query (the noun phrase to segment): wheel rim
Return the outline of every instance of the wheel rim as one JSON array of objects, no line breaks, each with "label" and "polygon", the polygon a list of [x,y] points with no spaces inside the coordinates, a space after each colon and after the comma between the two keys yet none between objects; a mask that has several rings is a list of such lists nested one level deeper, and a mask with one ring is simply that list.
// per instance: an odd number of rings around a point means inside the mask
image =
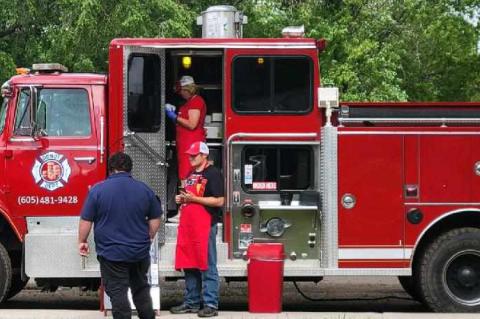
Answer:
[{"label": "wheel rim", "polygon": [[474,250],[465,250],[453,255],[446,263],[443,269],[442,281],[448,295],[453,299],[463,305],[470,306],[475,306],[480,304],[480,251]]}]

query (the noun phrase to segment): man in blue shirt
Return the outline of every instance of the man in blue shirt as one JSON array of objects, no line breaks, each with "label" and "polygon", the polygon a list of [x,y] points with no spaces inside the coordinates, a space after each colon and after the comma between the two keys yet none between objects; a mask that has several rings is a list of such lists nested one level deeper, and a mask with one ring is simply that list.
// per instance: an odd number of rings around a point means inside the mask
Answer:
[{"label": "man in blue shirt", "polygon": [[82,209],[79,227],[79,254],[86,257],[89,252],[87,239],[93,224],[96,250],[105,291],[111,300],[113,317],[116,319],[131,318],[131,309],[128,297],[128,288],[130,287],[133,301],[141,319],[150,319],[155,317],[152,304],[147,274],[150,264],[150,245],[160,225],[160,217],[162,213],[160,203],[152,190],[145,184],[132,178],[130,173],[133,165],[131,159],[127,154],[120,152],[111,156],[108,163],[110,175],[105,181],[99,183],[92,187]]}]

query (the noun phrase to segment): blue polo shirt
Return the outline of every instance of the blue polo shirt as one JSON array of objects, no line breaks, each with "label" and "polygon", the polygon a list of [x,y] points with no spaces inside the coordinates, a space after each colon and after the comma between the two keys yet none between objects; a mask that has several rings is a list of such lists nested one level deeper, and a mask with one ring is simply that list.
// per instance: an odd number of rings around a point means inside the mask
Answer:
[{"label": "blue polo shirt", "polygon": [[94,222],[94,236],[97,255],[111,261],[120,261],[133,262],[143,260],[149,256],[150,244],[148,220],[161,217],[162,212],[160,203],[152,190],[145,184],[132,178],[130,174],[125,172],[121,172],[109,176],[105,181],[99,183],[92,187],[84,204],[81,214],[81,219]]}]

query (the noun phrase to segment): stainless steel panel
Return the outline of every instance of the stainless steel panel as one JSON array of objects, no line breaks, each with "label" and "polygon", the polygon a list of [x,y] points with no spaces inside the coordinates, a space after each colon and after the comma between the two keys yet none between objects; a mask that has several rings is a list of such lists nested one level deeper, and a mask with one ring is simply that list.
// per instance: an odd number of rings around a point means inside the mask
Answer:
[{"label": "stainless steel panel", "polygon": [[[165,121],[166,119],[164,111],[165,101],[165,69],[166,65],[165,60],[165,49],[138,47],[124,47],[123,57],[124,61],[123,75],[124,79],[123,88],[124,93],[123,100],[124,117],[123,121],[124,135],[127,140],[125,144],[125,152],[131,156],[133,161],[133,166],[132,175],[137,179],[142,181],[152,188],[161,201],[163,211],[167,212],[167,186],[166,179],[167,173],[166,156],[165,133]],[[162,108],[161,117],[161,124],[158,132],[150,133],[133,133],[129,131],[128,124],[127,88],[128,74],[128,56],[133,53],[141,53],[154,54],[159,57],[161,66],[161,99],[159,108]],[[151,261],[151,267],[149,273],[149,278],[152,285],[151,295],[156,309],[160,309],[160,290],[158,283],[159,244],[165,243],[165,223],[161,223],[161,227],[154,240],[150,251]],[[162,220],[166,219],[165,213]]]},{"label": "stainless steel panel", "polygon": [[[319,233],[321,213],[317,206],[301,206],[298,202],[299,195],[295,194],[290,206],[281,206],[279,192],[265,193],[248,193],[243,190],[241,178],[230,177],[229,181],[231,185],[230,189],[232,194],[238,194],[231,200],[232,224],[232,238],[231,253],[236,258],[241,258],[249,242],[278,242],[286,244],[288,248],[287,255],[295,252],[299,258],[319,260],[320,256],[320,242],[322,238]],[[278,139],[283,134],[265,136],[274,139],[267,141],[255,141],[253,145],[276,145],[280,146],[305,145],[311,145],[314,159],[312,190],[319,190],[319,167],[314,165],[320,156],[320,146],[318,141],[283,141]],[[280,217],[293,225],[280,237],[274,238],[259,230],[267,218]],[[231,141],[230,148],[230,171],[242,170],[242,150],[247,145],[252,145],[253,141]],[[241,207],[246,199],[254,205],[259,207],[258,212],[251,217],[242,216]],[[315,233],[315,242],[314,247],[310,247],[309,238],[309,233]],[[299,138],[314,138],[316,134],[299,134]],[[248,232],[240,231],[243,226],[251,227],[252,231]],[[249,138],[253,139],[256,134],[252,134]],[[295,238],[294,243],[288,238]]]},{"label": "stainless steel panel", "polygon": [[321,249],[322,253],[321,264],[323,268],[338,268],[338,178],[337,169],[338,171],[337,158],[337,127],[323,127],[321,134],[322,140],[319,172],[321,184],[320,189],[323,216],[321,226]]},{"label": "stainless steel panel", "polygon": [[44,278],[68,278],[101,277],[98,268],[93,265],[98,264],[96,260],[96,255],[92,238],[89,239],[90,247],[90,255],[88,259],[92,261],[86,270],[81,257],[78,253],[78,237],[77,232],[73,233],[40,233],[30,233],[25,236],[25,272],[29,277]]},{"label": "stainless steel panel", "polygon": [[[320,268],[320,262],[317,260],[300,260],[294,261],[286,260],[284,266],[284,277],[307,277],[330,276],[411,276],[411,269],[407,268],[373,268],[351,269],[344,269],[332,268],[330,269]],[[240,259],[230,260],[224,263],[220,262],[217,265],[220,277],[247,277],[247,261]],[[159,270],[163,277],[183,277],[183,272],[178,272],[174,270],[173,265],[166,265],[162,264]]]},{"label": "stainless steel panel", "polygon": [[57,217],[26,217],[27,225],[27,230],[29,234],[36,234],[43,233],[47,234],[58,233],[71,233],[78,234],[79,216],[65,216],[63,217],[59,216]]},{"label": "stainless steel panel", "polygon": [[78,232],[79,216],[65,216],[63,217],[27,217],[27,228],[28,232],[25,238],[25,272],[29,277],[50,278],[100,277],[98,262],[96,258],[96,253],[92,232],[88,238],[90,249],[90,256],[87,258],[82,258],[78,253]]},{"label": "stainless steel panel", "polygon": [[[164,107],[165,101],[165,49],[138,47],[124,47],[124,67],[123,71],[124,81],[124,95],[123,99],[124,103],[123,107],[124,113],[123,126],[125,134],[125,152],[131,156],[134,164],[132,174],[135,178],[144,182],[153,189],[162,202],[162,209],[166,212],[166,166],[164,164],[166,155],[165,138],[165,122],[166,118],[163,109],[161,113],[161,126],[159,132],[149,133],[134,133],[130,132],[128,126],[127,86],[128,74],[128,57],[133,53],[141,53],[154,54],[159,57],[161,65],[161,103],[158,107]],[[163,225],[158,235],[158,240],[160,243],[164,242],[164,232]]]}]

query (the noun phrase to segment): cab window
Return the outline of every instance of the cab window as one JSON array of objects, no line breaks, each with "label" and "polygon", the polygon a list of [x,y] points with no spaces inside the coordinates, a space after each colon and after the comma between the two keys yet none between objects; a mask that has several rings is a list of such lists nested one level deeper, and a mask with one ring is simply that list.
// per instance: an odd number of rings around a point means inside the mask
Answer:
[{"label": "cab window", "polygon": [[248,146],[244,148],[242,155],[242,185],[245,191],[268,192],[275,192],[287,190],[295,190],[297,191],[309,189],[313,186],[312,180],[313,172],[312,166],[313,162],[313,156],[312,149],[307,146],[284,146],[280,147],[272,146]]},{"label": "cab window", "polygon": [[30,109],[30,104],[31,92],[29,88],[24,88],[26,89],[21,89],[18,98],[17,103],[17,107],[15,115],[14,134],[17,135],[30,135],[32,130],[31,124]]},{"label": "cab window", "polygon": [[44,89],[38,90],[36,121],[42,135],[51,136],[89,136],[91,133],[91,128],[89,106],[89,101],[87,91],[83,89],[66,89],[61,88],[57,89]]},{"label": "cab window", "polygon": [[0,133],[2,133],[4,129],[5,125],[6,117],[7,112],[8,98],[4,98],[1,105],[0,112]]},{"label": "cab window", "polygon": [[161,66],[159,57],[157,55],[141,54],[134,54],[129,57],[128,63],[127,112],[128,128],[134,132],[157,132],[161,126],[161,98],[160,94],[161,90]]},{"label": "cab window", "polygon": [[239,56],[233,60],[232,71],[233,76],[232,83],[232,101],[233,109],[239,113],[304,113],[310,111],[312,107],[313,96],[312,91],[312,63],[310,58],[305,56]]}]

